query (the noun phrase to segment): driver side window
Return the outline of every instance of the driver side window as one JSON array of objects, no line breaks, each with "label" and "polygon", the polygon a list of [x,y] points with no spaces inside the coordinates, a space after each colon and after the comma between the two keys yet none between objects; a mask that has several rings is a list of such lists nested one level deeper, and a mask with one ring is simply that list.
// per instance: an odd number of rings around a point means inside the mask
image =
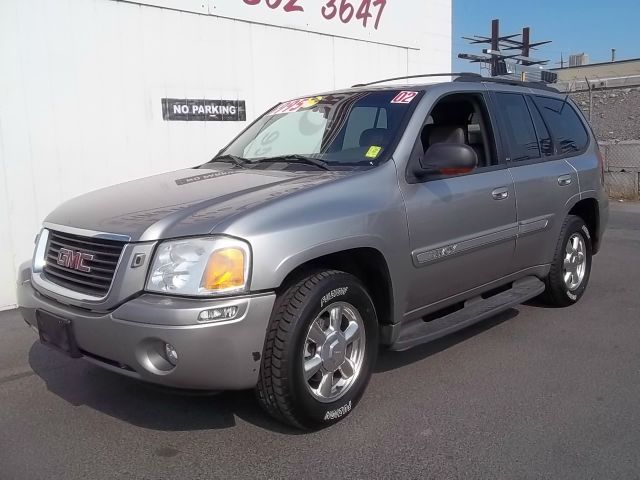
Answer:
[{"label": "driver side window", "polygon": [[447,96],[438,101],[433,108],[421,133],[421,142],[424,153],[433,145],[437,143],[455,143],[466,144],[474,150],[478,159],[478,168],[488,167],[497,163],[496,146],[483,94],[475,93],[455,93]]}]

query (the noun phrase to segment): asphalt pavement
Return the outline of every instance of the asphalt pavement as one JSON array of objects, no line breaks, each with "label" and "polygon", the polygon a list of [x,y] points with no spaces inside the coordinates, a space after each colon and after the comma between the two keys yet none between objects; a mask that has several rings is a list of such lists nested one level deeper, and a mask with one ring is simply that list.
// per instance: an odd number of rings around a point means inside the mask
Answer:
[{"label": "asphalt pavement", "polygon": [[110,373],[80,360],[71,360],[40,345],[34,332],[12,311],[0,312],[0,479],[100,479],[293,478],[299,479],[382,478],[522,478],[579,479],[640,478],[640,204],[614,203],[602,252],[595,257],[589,288],[579,305],[566,309],[552,309],[530,304],[513,309],[445,339],[402,353],[382,353],[365,398],[348,419],[322,432],[301,434],[273,421],[263,414],[250,392],[225,393],[216,396],[169,391]]}]

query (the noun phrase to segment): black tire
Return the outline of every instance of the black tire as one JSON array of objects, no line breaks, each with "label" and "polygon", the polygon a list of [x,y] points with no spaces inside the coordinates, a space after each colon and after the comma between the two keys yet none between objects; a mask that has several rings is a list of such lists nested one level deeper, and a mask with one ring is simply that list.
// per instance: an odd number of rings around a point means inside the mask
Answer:
[{"label": "black tire", "polygon": [[[586,289],[590,275],[592,260],[592,248],[591,235],[585,223],[580,217],[569,215],[565,220],[562,226],[550,271],[545,280],[546,289],[541,298],[543,302],[551,306],[564,307],[572,305],[579,301]],[[566,254],[567,242],[575,235],[579,235],[584,242],[585,248],[585,252],[586,266],[583,279],[577,288],[571,290],[564,281],[564,263]]]},{"label": "black tire", "polygon": [[[331,270],[311,273],[303,279],[292,284],[279,295],[272,314],[266,338],[257,390],[258,401],[268,413],[277,419],[298,428],[309,430],[321,429],[336,423],[346,417],[355,407],[363,395],[369,381],[377,354],[378,344],[378,324],[375,310],[372,300],[360,281],[352,275],[338,271]],[[358,374],[340,398],[330,403],[324,403],[315,398],[309,390],[303,374],[303,361],[307,334],[316,317],[335,301],[346,302],[358,310],[364,326],[364,357]]]}]

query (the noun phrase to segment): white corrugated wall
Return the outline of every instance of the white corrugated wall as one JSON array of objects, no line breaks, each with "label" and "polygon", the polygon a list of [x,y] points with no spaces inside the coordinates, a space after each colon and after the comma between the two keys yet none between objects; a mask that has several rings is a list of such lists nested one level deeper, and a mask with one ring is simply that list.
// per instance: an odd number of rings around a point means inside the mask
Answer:
[{"label": "white corrugated wall", "polygon": [[162,119],[161,98],[246,99],[248,121],[278,101],[378,78],[431,71],[451,71],[451,0],[402,0],[417,5],[425,12],[423,28],[415,32],[421,50],[391,46],[144,5],[108,0],[1,0],[0,5],[0,309],[15,304],[15,274],[19,264],[31,256],[35,236],[44,217],[61,202],[89,190],[143,176],[203,163],[245,126],[246,122],[167,122]]}]

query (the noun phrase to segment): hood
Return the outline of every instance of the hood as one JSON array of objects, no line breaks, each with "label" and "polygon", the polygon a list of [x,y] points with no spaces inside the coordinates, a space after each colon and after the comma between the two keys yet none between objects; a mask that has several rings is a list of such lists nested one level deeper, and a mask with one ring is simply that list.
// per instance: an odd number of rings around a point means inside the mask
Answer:
[{"label": "hood", "polygon": [[256,208],[268,201],[338,179],[352,172],[333,172],[226,169],[222,170],[198,168],[181,170],[145,178],[105,188],[85,194],[63,203],[45,219],[46,223],[128,236],[134,241],[148,241],[166,238],[209,234],[219,222],[249,209]]}]

